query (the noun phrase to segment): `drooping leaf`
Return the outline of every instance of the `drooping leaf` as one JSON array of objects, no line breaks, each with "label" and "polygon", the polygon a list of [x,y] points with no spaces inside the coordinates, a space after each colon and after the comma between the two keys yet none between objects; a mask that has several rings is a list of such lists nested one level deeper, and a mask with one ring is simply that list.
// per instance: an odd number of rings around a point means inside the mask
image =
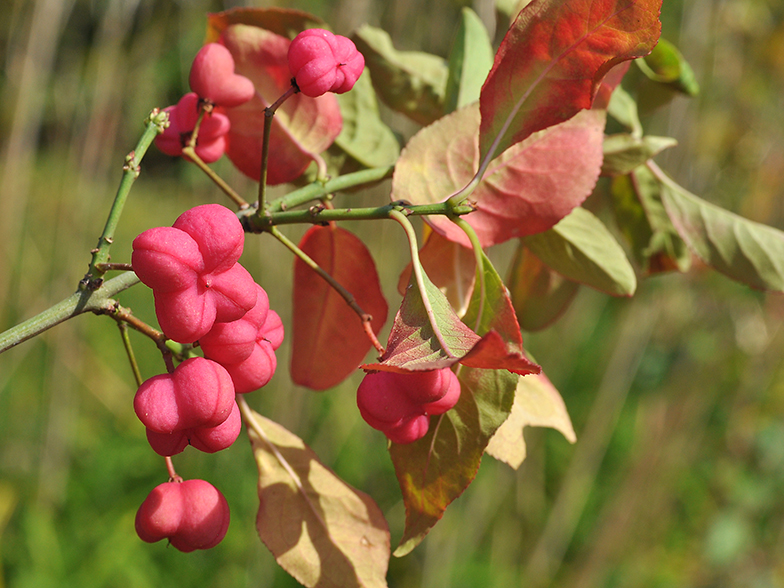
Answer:
[{"label": "drooping leaf", "polygon": [[703,200],[692,194],[668,179],[661,187],[662,200],[667,212],[680,235],[693,251],[708,265],[733,279],[759,289],[784,291],[784,232],[744,218]]},{"label": "drooping leaf", "polygon": [[503,370],[483,370],[462,367],[458,373],[461,386],[461,397],[456,406],[444,415],[433,417],[427,435],[415,443],[405,445],[391,444],[390,453],[401,489],[406,511],[406,528],[394,555],[402,557],[414,549],[443,515],[448,505],[464,491],[476,476],[484,450],[490,438],[507,417],[511,409],[518,376]]},{"label": "drooping leaf", "polygon": [[[604,111],[589,110],[581,112],[568,121],[540,132],[509,149],[491,163],[482,180],[471,195],[476,211],[464,217],[477,233],[483,248],[515,237],[541,232],[551,227],[585,199],[592,191],[599,175],[605,115]],[[392,200],[402,199],[417,204],[440,202],[470,181],[477,169],[479,157],[477,134],[479,119],[478,107],[474,104],[454,112],[416,134],[404,148],[393,175]],[[463,232],[445,217],[428,217],[428,222],[445,237],[468,247],[470,243]]]},{"label": "drooping leaf", "polygon": [[444,112],[448,113],[478,100],[482,86],[493,64],[493,49],[486,28],[475,12],[467,7],[463,7],[461,14],[461,20],[456,39],[449,56],[448,67],[448,76],[446,86]]},{"label": "drooping leaf", "polygon": [[648,78],[655,82],[666,84],[678,91],[692,97],[699,93],[699,86],[691,67],[676,46],[665,39],[661,39],[651,53],[638,62],[639,67]]},{"label": "drooping leaf", "polygon": [[652,274],[667,271],[687,271],[691,264],[691,253],[683,240],[682,240],[665,210],[661,200],[661,187],[658,181],[646,167],[641,166],[627,176],[618,176],[613,179],[610,190],[611,199],[618,226],[631,247],[632,251],[644,274]]},{"label": "drooping leaf", "polygon": [[[256,96],[249,102],[238,107],[226,109],[231,125],[228,141],[227,155],[240,171],[255,180],[259,181],[264,119],[264,109],[280,97],[290,86],[291,77],[288,66],[287,53],[290,42],[287,38],[255,26],[238,24],[228,26],[221,35],[221,41],[233,55],[237,73],[245,76],[252,80],[256,88]],[[277,110],[273,120],[270,141],[274,148],[270,150],[267,182],[272,185],[291,181],[301,175],[317,154],[327,149],[340,132],[342,124],[340,110],[335,94],[329,93],[314,99],[299,93],[291,97]]]},{"label": "drooping leaf", "polygon": [[518,469],[526,457],[526,447],[523,431],[526,426],[555,428],[571,443],[576,442],[576,436],[563,399],[544,373],[539,373],[520,378],[516,388],[515,399],[509,417],[498,429],[490,440],[485,451],[495,458],[508,464],[514,469]]},{"label": "drooping leaf", "polygon": [[510,267],[508,281],[512,303],[521,328],[525,331],[536,331],[546,328],[561,316],[572,302],[580,287],[578,283],[565,278],[545,265],[521,243],[518,247],[515,257]]},{"label": "drooping leaf", "polygon": [[493,156],[537,131],[567,120],[582,109],[589,108],[602,78],[617,63],[646,55],[655,45],[660,33],[659,15],[661,0],[539,0],[527,5],[520,13],[508,32],[497,52],[493,68],[483,88],[480,101],[482,119],[479,142],[481,157]]},{"label": "drooping leaf", "polygon": [[637,138],[630,134],[616,134],[605,137],[603,145],[604,158],[601,171],[602,175],[625,175],[646,162],[662,151],[677,145],[677,140],[669,137],[647,136]]},{"label": "drooping leaf", "polygon": [[393,164],[400,154],[400,146],[392,130],[381,120],[375,93],[372,86],[369,71],[367,67],[350,92],[337,95],[343,120],[343,128],[334,143],[358,162],[367,167],[380,167]]},{"label": "drooping leaf", "polygon": [[206,43],[217,42],[225,29],[229,26],[235,24],[244,24],[262,28],[277,34],[291,39],[303,30],[310,28],[326,28],[327,26],[321,19],[309,13],[297,10],[273,7],[267,8],[251,8],[239,7],[216,13],[208,13],[208,22]]},{"label": "drooping leaf", "polygon": [[506,287],[489,259],[482,251],[480,255],[482,264],[477,270],[477,276],[472,296],[463,321],[482,338],[461,361],[464,366],[487,369],[505,369],[521,375],[539,372],[541,368],[527,358],[524,351],[521,331]]},{"label": "drooping leaf", "polygon": [[456,363],[472,349],[481,338],[464,324],[455,313],[444,294],[434,285],[424,272],[422,272],[424,291],[419,286],[413,271],[407,290],[394,321],[387,344],[386,351],[379,363],[367,364],[360,367],[367,370],[381,370],[399,372],[432,370],[448,367]]},{"label": "drooping leaf", "polygon": [[590,212],[582,208],[575,208],[570,215],[566,217],[550,230],[539,234],[526,237],[523,242],[537,257],[549,267],[571,280],[579,282],[614,296],[631,296],[636,288],[636,277],[634,271],[621,247],[603,223]]},{"label": "drooping leaf", "polygon": [[[295,383],[319,391],[337,385],[357,369],[371,347],[371,343],[358,316],[332,287],[297,257],[294,270],[291,377]],[[382,292],[374,262],[368,250],[359,238],[342,228],[331,226],[314,226],[306,232],[298,246],[350,293],[362,310],[372,316],[371,327],[378,334],[386,321],[388,307]]]},{"label": "drooping leaf", "polygon": [[377,505],[368,495],[351,487],[327,468],[303,441],[280,425],[251,410],[254,425],[247,428],[259,472],[258,488],[260,503],[256,524],[259,536],[281,566],[304,586],[316,588],[384,588],[390,552],[390,537],[386,520]]},{"label": "drooping leaf", "polygon": [[[424,270],[435,285],[444,292],[448,300],[458,315],[462,316],[465,312],[472,292],[476,274],[474,254],[472,250],[442,237],[439,233],[431,230],[425,225],[427,234],[424,244],[419,252],[420,261]],[[398,283],[398,291],[404,296],[412,273],[412,263],[409,263],[401,273]]]},{"label": "drooping leaf", "polygon": [[377,94],[384,103],[394,110],[402,113],[420,124],[428,124],[444,115],[444,98],[447,76],[447,66],[443,59],[434,55],[416,51],[399,51],[394,48],[390,37],[384,30],[367,25],[362,25],[351,38],[365,58],[366,66],[370,69]]}]

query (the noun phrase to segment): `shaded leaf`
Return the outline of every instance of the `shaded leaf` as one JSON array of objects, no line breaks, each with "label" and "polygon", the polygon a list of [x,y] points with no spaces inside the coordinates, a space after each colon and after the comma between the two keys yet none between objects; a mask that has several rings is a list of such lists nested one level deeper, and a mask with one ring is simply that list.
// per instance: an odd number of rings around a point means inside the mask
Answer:
[{"label": "shaded leaf", "polygon": [[444,115],[444,95],[447,77],[447,68],[444,60],[434,55],[416,51],[398,51],[394,48],[390,37],[384,30],[367,25],[362,25],[351,38],[365,58],[366,66],[370,69],[377,94],[384,103],[394,110],[402,113],[420,124],[428,124]]},{"label": "shaded leaf", "polygon": [[693,251],[708,265],[733,279],[760,289],[784,291],[784,233],[774,228],[751,221],[705,201],[690,193],[661,174],[659,178],[665,178],[662,184],[662,199],[667,212],[680,235]]},{"label": "shaded leaf", "polygon": [[254,424],[247,429],[259,471],[258,489],[260,502],[256,525],[261,539],[284,569],[306,587],[329,588],[382,588],[387,586],[385,578],[389,562],[390,538],[387,523],[380,509],[368,495],[351,487],[320,462],[317,455],[296,436],[282,426],[250,410]]},{"label": "shaded leaf", "polygon": [[603,150],[604,157],[601,171],[602,175],[623,175],[629,173],[662,151],[677,145],[677,140],[669,137],[647,136],[639,138],[629,134],[617,134],[604,137]]},{"label": "shaded leaf", "polygon": [[640,121],[636,102],[633,97],[620,86],[617,86],[612,94],[608,106],[608,114],[626,128],[630,132],[633,137],[643,137],[643,129]]},{"label": "shaded leaf", "polygon": [[342,130],[335,140],[335,144],[358,162],[367,167],[379,167],[394,164],[400,153],[400,146],[392,130],[381,120],[375,93],[372,86],[369,71],[367,67],[350,92],[337,95],[343,121]]},{"label": "shaded leaf", "polygon": [[510,267],[508,281],[512,303],[521,328],[526,331],[536,331],[546,328],[561,316],[572,302],[580,287],[578,283],[565,278],[545,265],[521,243],[518,247],[515,257]]},{"label": "shaded leaf", "polygon": [[577,208],[549,231],[524,238],[524,244],[544,263],[567,278],[589,286],[614,296],[631,296],[636,288],[636,276],[623,250],[604,224],[590,212],[582,208]]},{"label": "shaded leaf", "polygon": [[646,55],[655,45],[660,33],[659,15],[661,0],[541,0],[530,4],[522,10],[506,35],[496,55],[493,68],[483,88],[480,101],[482,118],[479,147],[482,159],[500,152],[535,132],[569,119],[582,109],[589,108],[602,79],[612,67],[621,62]]},{"label": "shaded leaf", "polygon": [[[259,180],[264,121],[264,109],[280,97],[291,85],[287,57],[289,42],[287,38],[258,27],[239,24],[228,26],[221,35],[221,41],[233,55],[237,73],[245,76],[252,80],[256,88],[256,96],[249,102],[238,107],[225,109],[232,125],[228,139],[227,155],[240,171],[255,180]],[[302,174],[315,156],[328,148],[340,132],[342,124],[340,110],[335,94],[329,93],[314,99],[299,93],[292,96],[277,110],[273,120],[270,141],[274,147],[269,154],[268,184],[277,184],[291,181]]]},{"label": "shaded leaf", "polygon": [[493,64],[493,49],[486,28],[475,12],[469,8],[463,7],[461,14],[461,20],[456,39],[449,56],[448,67],[448,76],[446,85],[445,96],[444,113],[448,113],[478,100],[482,86]]},{"label": "shaded leaf", "polygon": [[[568,121],[540,132],[509,149],[491,163],[482,180],[471,195],[476,211],[464,217],[478,234],[481,244],[485,247],[517,237],[547,230],[582,202],[592,191],[599,174],[602,158],[602,146],[605,111],[588,110],[581,112]],[[477,137],[479,122],[478,106],[474,104],[454,112],[417,133],[404,148],[393,175],[392,200],[402,199],[417,204],[440,202],[470,181],[478,167],[479,155]],[[470,243],[462,231],[445,217],[428,217],[428,222],[445,237],[468,247]]]},{"label": "shaded leaf", "polygon": [[309,13],[297,10],[281,8],[247,8],[241,7],[231,9],[221,12],[208,14],[208,22],[206,43],[217,42],[225,29],[229,26],[235,24],[242,24],[256,26],[270,31],[276,34],[292,39],[301,31],[311,28],[326,28],[325,23],[317,17]]},{"label": "shaded leaf", "polygon": [[651,53],[638,62],[640,69],[652,81],[668,85],[674,89],[689,96],[696,96],[699,92],[699,85],[696,80],[693,70],[675,45],[665,39],[661,39]]},{"label": "shaded leaf", "polygon": [[456,406],[445,414],[432,418],[428,434],[415,443],[403,445],[391,444],[389,450],[401,489],[406,511],[406,528],[394,555],[402,557],[414,549],[443,515],[448,505],[464,491],[476,476],[484,450],[491,436],[507,417],[512,406],[516,384],[519,377],[504,370],[483,370],[462,367],[458,372],[461,388],[461,397]]},{"label": "shaded leaf", "polygon": [[526,446],[523,433],[526,426],[555,428],[571,443],[576,442],[576,436],[563,399],[544,373],[539,373],[520,378],[516,388],[515,399],[509,417],[498,429],[490,440],[485,451],[493,457],[508,464],[515,469],[519,468],[526,456]]},{"label": "shaded leaf", "polygon": [[[297,257],[294,272],[291,376],[294,383],[317,390],[322,390],[335,386],[357,369],[372,346],[358,316],[331,286]],[[372,316],[371,327],[378,334],[386,321],[388,307],[382,292],[373,259],[362,241],[350,232],[335,226],[313,226],[305,234],[298,246],[351,293],[362,310]]]}]

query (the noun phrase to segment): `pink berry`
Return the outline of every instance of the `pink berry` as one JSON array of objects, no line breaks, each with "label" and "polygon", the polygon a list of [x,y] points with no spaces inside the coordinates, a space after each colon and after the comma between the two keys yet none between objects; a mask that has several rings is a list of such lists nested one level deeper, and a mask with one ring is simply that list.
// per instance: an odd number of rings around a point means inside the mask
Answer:
[{"label": "pink berry", "polygon": [[167,538],[173,547],[187,553],[197,549],[208,549],[217,545],[224,537],[229,526],[230,516],[228,504],[221,492],[204,480],[193,479],[180,482],[176,481],[166,482],[154,488],[137,511],[135,525],[138,536],[144,541],[152,543]]},{"label": "pink berry", "polygon": [[316,97],[328,92],[343,93],[349,91],[354,85],[364,69],[364,58],[350,39],[332,33],[323,29],[309,29],[302,32],[292,41],[288,51],[289,70],[301,92],[307,96]]},{"label": "pink berry", "polygon": [[357,395],[357,403],[361,414],[368,424],[380,430],[401,424],[404,419],[423,413],[419,408],[419,404],[412,400],[405,392],[407,374],[399,374],[388,372],[373,372],[365,375],[358,388]]},{"label": "pink berry", "polygon": [[238,438],[241,428],[241,416],[236,401],[229,416],[223,423],[213,427],[196,427],[170,433],[159,433],[148,428],[146,432],[148,441],[153,450],[161,456],[173,456],[183,451],[189,444],[201,451],[208,453],[213,453],[228,448]]},{"label": "pink berry", "polygon": [[229,50],[221,44],[215,43],[208,43],[201,48],[194,59],[190,72],[189,81],[191,89],[201,98],[209,101],[218,106],[235,107],[251,100],[255,94],[255,88],[251,80],[235,73],[235,62]]},{"label": "pink berry", "polygon": [[234,364],[228,364],[224,366],[231,377],[237,394],[252,392],[266,385],[271,379],[277,367],[277,361],[272,345],[268,341],[262,340],[257,342],[251,355],[241,362]]},{"label": "pink berry", "polygon": [[[196,93],[188,93],[183,96],[177,104],[164,109],[169,115],[169,125],[162,134],[156,137],[155,144],[163,153],[173,156],[182,156],[182,150],[189,142],[199,116],[200,109],[199,98]],[[226,137],[230,129],[230,123],[227,116],[214,110],[211,114],[205,114],[200,125],[195,148],[196,155],[207,163],[215,162],[222,156],[226,149]]]}]

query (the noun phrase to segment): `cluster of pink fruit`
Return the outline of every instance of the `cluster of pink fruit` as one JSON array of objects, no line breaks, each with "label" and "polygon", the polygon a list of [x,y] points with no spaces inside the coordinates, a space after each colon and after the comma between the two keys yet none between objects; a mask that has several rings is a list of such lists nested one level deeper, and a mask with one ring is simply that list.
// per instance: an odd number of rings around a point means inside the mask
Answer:
[{"label": "cluster of pink fruit", "polygon": [[[156,140],[157,147],[168,155],[179,156],[188,144],[198,123],[198,132],[194,150],[199,158],[208,164],[217,161],[226,151],[230,122],[223,109],[240,106],[249,101],[257,94],[251,79],[235,73],[235,62],[229,50],[219,43],[210,43],[203,46],[193,61],[189,77],[191,92],[184,95],[177,104],[164,109],[169,115],[169,126]],[[288,60],[294,89],[309,97],[317,97],[327,92],[342,93],[349,91],[364,70],[364,58],[350,39],[322,29],[308,29],[299,34],[289,45]]]},{"label": "cluster of pink fruit", "polygon": [[[200,343],[205,357],[190,357],[170,373],[151,377],[140,386],[134,399],[135,412],[146,428],[149,443],[159,455],[171,456],[183,451],[188,444],[211,454],[230,446],[240,434],[241,420],[234,394],[249,392],[267,384],[277,368],[275,351],[283,341],[283,327],[279,315],[270,309],[267,294],[238,262],[244,246],[244,232],[238,218],[228,209],[215,203],[187,210],[169,227],[152,228],[139,235],[133,242],[132,265],[140,280],[154,291],[156,314],[165,337],[181,343]],[[202,480],[163,483],[152,492],[137,513],[136,525],[139,536],[148,542],[168,537],[174,546],[184,551],[211,547],[221,540],[228,526],[228,508],[221,492]]]}]

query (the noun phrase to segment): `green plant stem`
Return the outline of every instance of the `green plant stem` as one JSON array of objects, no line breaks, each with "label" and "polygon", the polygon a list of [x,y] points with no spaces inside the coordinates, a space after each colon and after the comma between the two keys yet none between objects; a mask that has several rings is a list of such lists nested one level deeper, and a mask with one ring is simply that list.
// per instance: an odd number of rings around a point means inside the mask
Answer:
[{"label": "green plant stem", "polygon": [[118,322],[117,324],[129,362],[137,387],[141,386],[143,380],[132,346],[128,332],[128,325],[124,322]]},{"label": "green plant stem", "polygon": [[483,250],[477,234],[468,222],[458,216],[451,219],[466,235],[471,243],[475,258],[477,278],[477,282],[479,286],[480,298],[480,303],[477,310],[477,315],[473,330],[478,333],[481,324],[484,306],[484,302],[486,299],[486,288],[483,255],[482,257]]},{"label": "green plant stem", "polygon": [[73,317],[86,312],[103,312],[111,309],[115,303],[112,297],[139,282],[138,277],[132,272],[126,272],[105,282],[95,290],[85,289],[80,289],[69,297],[35,316],[15,326],[0,334],[0,353],[5,351]]},{"label": "green plant stem", "polygon": [[109,262],[109,251],[113,242],[115,232],[127,198],[133,184],[140,173],[140,163],[147,150],[157,135],[161,133],[168,124],[168,113],[154,109],[148,117],[145,130],[136,147],[126,158],[123,175],[102,233],[99,239],[97,247],[92,251],[93,255],[88,272],[80,284],[80,290],[86,290],[100,286],[102,277],[105,272],[100,269],[100,265]]},{"label": "green plant stem", "polygon": [[258,210],[260,214],[264,214],[266,207],[266,191],[270,138],[272,122],[275,113],[278,107],[286,100],[297,92],[297,87],[292,85],[286,92],[264,111],[264,122],[262,150],[258,197]]},{"label": "green plant stem", "polygon": [[358,304],[353,295],[349,292],[333,277],[322,268],[309,256],[294,243],[274,227],[270,227],[269,232],[301,260],[305,264],[314,271],[332,287],[346,302],[349,306],[359,317],[362,322],[366,333],[370,339],[373,345],[383,355],[384,349],[369,326],[372,320],[372,316],[364,311]]},{"label": "green plant stem", "polygon": [[444,338],[436,321],[434,312],[428,296],[425,284],[423,271],[419,260],[417,239],[415,230],[408,218],[401,212],[397,210],[393,210],[389,212],[389,217],[399,223],[403,228],[406,233],[409,243],[412,262],[412,270],[420,292],[423,304],[435,337],[446,355],[451,358],[455,358]]},{"label": "green plant stem", "polygon": [[198,156],[192,146],[189,145],[183,148],[182,153],[208,176],[230,199],[242,209],[248,208],[249,204],[234,190],[211,168]]}]

